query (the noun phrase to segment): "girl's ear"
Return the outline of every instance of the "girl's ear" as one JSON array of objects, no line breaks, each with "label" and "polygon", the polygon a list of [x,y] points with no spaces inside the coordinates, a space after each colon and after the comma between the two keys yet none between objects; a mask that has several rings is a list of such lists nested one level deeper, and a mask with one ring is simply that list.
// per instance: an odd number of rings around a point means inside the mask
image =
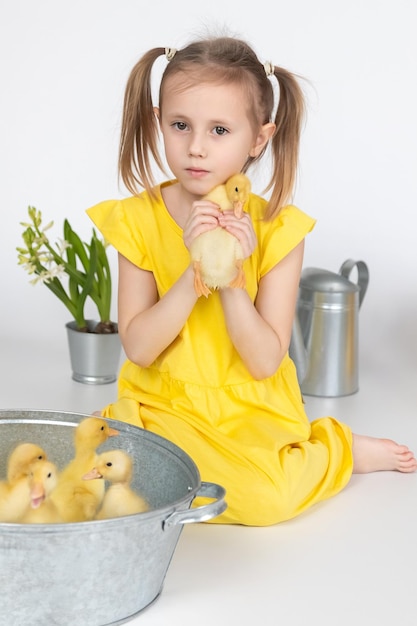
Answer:
[{"label": "girl's ear", "polygon": [[273,136],[277,127],[274,123],[270,122],[262,126],[250,151],[248,156],[256,158],[262,151],[265,147],[268,142]]},{"label": "girl's ear", "polygon": [[153,111],[158,122],[159,125],[160,123],[160,111],[159,107],[153,107]]}]

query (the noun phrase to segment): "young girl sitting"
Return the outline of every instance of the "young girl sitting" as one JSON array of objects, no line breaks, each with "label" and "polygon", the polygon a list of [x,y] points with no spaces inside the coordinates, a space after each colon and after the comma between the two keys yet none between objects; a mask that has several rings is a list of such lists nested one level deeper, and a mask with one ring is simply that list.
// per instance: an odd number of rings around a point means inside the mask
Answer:
[{"label": "young girl sitting", "polygon": [[[353,473],[383,470],[416,471],[417,463],[411,450],[390,440],[353,435],[349,427],[329,416],[309,422],[304,407],[294,365],[288,353],[303,258],[304,238],[313,228],[314,220],[288,202],[294,187],[304,106],[303,95],[296,76],[280,67],[261,62],[247,43],[227,36],[197,41],[179,50],[155,48],[143,55],[130,74],[125,93],[119,159],[120,176],[133,197],[102,202],[87,211],[106,239],[119,251],[119,332],[128,359],[120,370],[118,400],[102,410],[102,415],[137,425],[169,439],[183,449],[196,462],[202,479],[226,487],[228,509],[213,522],[269,525],[286,520],[342,490]],[[197,236],[219,226],[236,237],[241,245],[246,286],[242,289],[227,286],[201,297],[196,294],[190,248]],[[240,219],[231,210],[221,211],[219,206],[203,196],[237,172],[245,172],[264,156],[268,146],[272,162],[269,202],[251,192]],[[152,102],[151,75],[154,62],[164,54],[167,60],[160,86],[158,106]],[[164,172],[164,162],[159,151],[159,135],[163,140],[165,157],[173,178],[157,186],[152,172],[155,165]],[[274,98],[274,81],[280,94],[277,104]]]}]

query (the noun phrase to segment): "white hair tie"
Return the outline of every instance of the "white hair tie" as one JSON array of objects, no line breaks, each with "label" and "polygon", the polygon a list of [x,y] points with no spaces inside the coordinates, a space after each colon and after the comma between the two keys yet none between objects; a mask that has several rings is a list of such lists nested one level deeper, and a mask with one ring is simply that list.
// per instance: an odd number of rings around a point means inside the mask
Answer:
[{"label": "white hair tie", "polygon": [[268,61],[264,63],[264,69],[267,77],[268,77],[275,74],[275,66],[269,61]]},{"label": "white hair tie", "polygon": [[174,57],[177,51],[177,49],[173,48],[165,48],[165,55],[167,59],[168,62],[172,60]]}]

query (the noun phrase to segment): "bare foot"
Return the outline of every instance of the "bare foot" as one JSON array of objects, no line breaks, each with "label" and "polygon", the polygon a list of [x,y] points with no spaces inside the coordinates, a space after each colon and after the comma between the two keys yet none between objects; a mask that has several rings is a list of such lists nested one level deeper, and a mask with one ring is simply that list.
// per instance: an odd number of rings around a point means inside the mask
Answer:
[{"label": "bare foot", "polygon": [[95,416],[102,417],[102,412],[99,410],[97,410],[93,412],[92,415]]},{"label": "bare foot", "polygon": [[398,471],[408,473],[416,471],[417,467],[417,462],[412,451],[411,452],[407,446],[398,444],[392,440],[388,439],[383,439],[353,434],[353,444],[352,448],[353,458],[353,473],[367,473],[385,470]]}]

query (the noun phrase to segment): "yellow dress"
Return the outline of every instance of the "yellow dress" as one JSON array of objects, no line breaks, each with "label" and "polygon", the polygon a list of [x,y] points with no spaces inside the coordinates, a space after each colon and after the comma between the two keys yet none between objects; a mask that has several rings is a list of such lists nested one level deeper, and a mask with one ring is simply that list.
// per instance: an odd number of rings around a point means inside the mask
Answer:
[{"label": "yellow dress", "polygon": [[[150,367],[142,368],[127,360],[122,367],[118,383],[118,400],[103,409],[103,415],[142,427],[172,441],[184,450],[196,463],[202,480],[217,483],[226,488],[228,508],[211,522],[266,526],[294,517],[314,504],[339,492],[349,481],[352,471],[352,434],[348,427],[329,416],[310,422],[305,412],[294,364],[287,354],[274,375],[261,381],[252,378],[229,339],[224,320],[218,292],[207,297],[200,297],[180,334]],[[190,255],[183,242],[182,230],[167,211],[161,196],[161,187],[156,187],[157,197],[153,199],[146,193],[126,199],[105,201],[89,209],[87,213],[105,238],[124,256],[139,267],[153,272],[160,298],[166,293],[190,263]],[[315,221],[293,205],[286,206],[271,223],[261,220],[266,200],[252,193],[245,209],[251,215],[258,242],[256,250],[244,264],[248,294],[255,300],[259,280],[307,235]]]}]

